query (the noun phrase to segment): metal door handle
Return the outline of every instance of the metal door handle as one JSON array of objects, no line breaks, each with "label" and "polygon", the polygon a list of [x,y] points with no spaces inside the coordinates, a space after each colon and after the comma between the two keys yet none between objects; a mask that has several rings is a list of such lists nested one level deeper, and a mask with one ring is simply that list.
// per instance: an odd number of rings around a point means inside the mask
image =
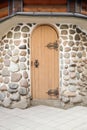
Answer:
[{"label": "metal door handle", "polygon": [[39,65],[39,64],[38,60],[36,59],[34,63],[34,65],[37,69]]}]

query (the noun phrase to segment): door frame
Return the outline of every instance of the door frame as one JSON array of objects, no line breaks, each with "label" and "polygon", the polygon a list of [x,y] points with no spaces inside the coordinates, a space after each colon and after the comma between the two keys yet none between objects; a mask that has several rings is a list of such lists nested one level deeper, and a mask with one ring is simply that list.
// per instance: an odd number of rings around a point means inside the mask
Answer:
[{"label": "door frame", "polygon": [[[31,52],[31,38],[34,30],[40,26],[45,25],[52,27],[56,32],[59,39],[59,33],[58,29],[55,25],[47,23],[41,23],[39,24],[34,25],[33,29],[31,30],[30,37],[30,43],[29,41],[30,45],[29,43],[30,47],[30,82],[31,86],[30,91],[31,95],[31,99],[33,99],[33,95],[32,97],[33,93],[32,80],[32,72],[31,65],[32,67],[31,63],[32,65]],[[59,83],[58,86],[58,91],[59,95],[58,98],[60,98],[60,81],[59,81],[60,75],[60,59],[58,59],[58,64],[59,62],[58,68],[59,71],[58,74],[59,79],[58,77],[58,83]],[[58,57],[60,58],[59,46],[60,42],[58,45]]]}]

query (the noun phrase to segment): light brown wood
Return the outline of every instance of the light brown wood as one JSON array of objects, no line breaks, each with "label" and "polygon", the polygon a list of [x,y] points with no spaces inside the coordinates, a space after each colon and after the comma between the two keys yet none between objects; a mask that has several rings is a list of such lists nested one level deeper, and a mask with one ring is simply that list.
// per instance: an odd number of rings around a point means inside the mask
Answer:
[{"label": "light brown wood", "polygon": [[[31,38],[31,59],[33,63],[31,67],[31,83],[33,99],[47,99],[54,98],[54,96],[48,96],[48,94],[46,92],[50,89],[56,89],[59,85],[58,76],[59,78],[59,72],[58,55],[58,50],[50,49],[46,47],[48,43],[52,43],[56,41],[57,39],[58,41],[58,36],[56,30],[52,27],[48,25],[42,25],[38,27],[33,31]],[[34,63],[36,59],[37,59],[39,63],[39,67],[37,69],[34,65]]]}]

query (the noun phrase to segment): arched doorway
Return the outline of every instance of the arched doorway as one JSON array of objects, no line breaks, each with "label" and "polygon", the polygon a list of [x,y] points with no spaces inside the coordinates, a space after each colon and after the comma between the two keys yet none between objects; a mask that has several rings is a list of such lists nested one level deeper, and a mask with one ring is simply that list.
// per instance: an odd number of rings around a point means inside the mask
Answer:
[{"label": "arched doorway", "polygon": [[[59,67],[58,58],[59,58],[57,42],[58,40],[58,34],[56,30],[52,27],[49,25],[41,25],[37,27],[36,27],[33,32],[31,38],[31,61],[32,65],[31,66],[31,79],[32,95],[33,99],[54,99],[58,97],[57,93],[59,84]],[[52,92],[55,91],[54,93]]]}]

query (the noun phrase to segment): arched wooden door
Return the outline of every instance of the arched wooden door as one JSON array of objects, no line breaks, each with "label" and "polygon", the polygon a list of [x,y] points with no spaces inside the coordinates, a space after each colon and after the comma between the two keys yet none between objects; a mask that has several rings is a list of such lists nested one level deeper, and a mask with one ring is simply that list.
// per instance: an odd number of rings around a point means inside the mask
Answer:
[{"label": "arched wooden door", "polygon": [[[58,48],[55,48],[56,44],[54,47],[53,45],[57,40],[58,42],[58,35],[55,29],[52,27],[48,25],[40,25],[42,26],[38,26],[33,32],[31,38],[31,79],[32,95],[33,99],[48,99],[57,97],[52,93],[54,90],[58,90],[58,84],[59,71],[58,54]],[[46,93],[50,90],[51,90],[51,95],[48,94],[50,93]]]}]

